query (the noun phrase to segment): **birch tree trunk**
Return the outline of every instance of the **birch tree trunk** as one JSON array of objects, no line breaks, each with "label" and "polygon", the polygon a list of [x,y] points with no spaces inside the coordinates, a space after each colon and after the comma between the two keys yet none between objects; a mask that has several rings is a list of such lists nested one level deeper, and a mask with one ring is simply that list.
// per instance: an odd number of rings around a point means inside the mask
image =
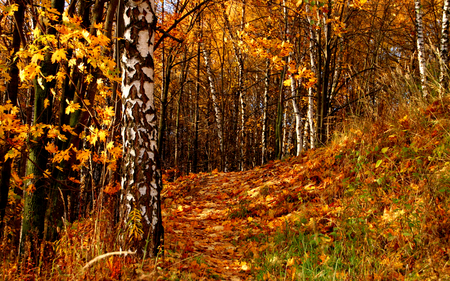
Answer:
[{"label": "birch tree trunk", "polygon": [[[237,62],[238,66],[238,94],[240,109],[240,119],[241,124],[240,133],[240,141],[238,142],[239,148],[239,160],[240,170],[244,170],[246,161],[246,128],[245,124],[246,106],[244,88],[244,57],[242,51],[237,42],[239,41],[242,42],[242,39],[238,38],[232,29],[226,10],[224,3],[222,3],[222,7],[225,26],[228,31],[230,37]],[[242,1],[242,6],[240,28],[241,33],[244,29],[245,21],[245,9],[246,5],[245,1],[246,0]]]},{"label": "birch tree trunk", "polygon": [[267,118],[268,106],[269,95],[270,77],[270,61],[268,58],[266,61],[266,71],[265,78],[264,93],[263,110],[262,131],[262,139],[261,143],[262,147],[262,152],[261,165],[265,164],[267,160],[267,131],[268,122]]},{"label": "birch tree trunk", "polygon": [[440,86],[440,94],[442,95],[446,90],[448,86],[448,77],[447,70],[449,58],[448,54],[449,42],[449,27],[450,5],[450,0],[445,0],[444,2],[442,18],[441,44],[440,47],[440,80],[439,78]]},{"label": "birch tree trunk", "polygon": [[303,145],[302,128],[303,128],[301,115],[300,110],[297,104],[296,99],[296,81],[292,74],[291,76],[291,88],[292,104],[294,112],[295,118],[295,122],[296,142],[296,156],[299,156],[302,151],[303,147]]},{"label": "birch tree trunk", "polygon": [[[314,87],[310,87],[308,90],[308,106],[307,115],[309,126],[310,146],[311,150],[315,148],[317,140],[316,135],[316,127],[314,121],[315,118],[314,113],[315,104],[314,106]],[[317,44],[317,38],[316,31],[312,27],[312,21],[309,15],[308,17],[309,25],[309,39],[310,57],[311,71],[317,76],[316,56],[315,49],[315,44]],[[310,10],[309,8],[309,4],[306,4],[306,10],[308,14]]]},{"label": "birch tree trunk", "polygon": [[428,90],[426,84],[427,81],[426,76],[426,66],[425,57],[424,40],[423,27],[422,14],[421,1],[419,0],[414,0],[415,6],[416,18],[417,40],[418,58],[420,75],[422,91],[423,96],[426,97],[428,94]]},{"label": "birch tree trunk", "polygon": [[122,249],[135,249],[141,255],[156,256],[162,243],[164,230],[162,225],[160,192],[162,187],[161,175],[157,143],[157,123],[154,102],[154,63],[153,59],[154,45],[154,34],[156,21],[154,0],[137,1],[129,0],[125,2],[124,16],[125,30],[124,36],[125,42],[122,57],[122,100],[123,122],[122,126],[123,150],[123,172],[121,184],[122,189],[121,220],[123,224],[123,232],[121,236]]},{"label": "birch tree trunk", "polygon": [[211,69],[209,53],[208,52],[204,46],[202,46],[203,52],[204,61],[207,73],[207,76],[208,80],[214,108],[215,113],[215,117],[217,125],[219,142],[221,154],[223,155],[224,153],[223,126],[223,120],[222,111],[218,101],[217,95],[213,79],[213,74]]},{"label": "birch tree trunk", "polygon": [[[296,86],[297,82],[294,76],[294,73],[291,73],[290,78],[290,89],[291,93],[292,103],[295,119],[296,144],[296,156],[300,155],[302,151],[303,147],[302,128],[302,122],[300,110],[297,104],[296,97],[296,92],[297,88]],[[289,20],[288,15],[287,6],[285,1],[283,1],[284,10],[285,28],[286,37],[288,38],[290,37]],[[292,63],[293,57],[293,53],[291,53],[288,58],[288,64]]]}]

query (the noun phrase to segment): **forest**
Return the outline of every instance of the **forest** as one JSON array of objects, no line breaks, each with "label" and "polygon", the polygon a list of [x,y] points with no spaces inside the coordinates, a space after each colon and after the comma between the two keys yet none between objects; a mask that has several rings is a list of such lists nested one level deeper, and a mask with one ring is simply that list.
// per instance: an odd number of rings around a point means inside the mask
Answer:
[{"label": "forest", "polygon": [[158,0],[1,0],[0,9],[0,280],[362,280],[444,280],[450,277],[450,151],[449,30],[450,0]]}]

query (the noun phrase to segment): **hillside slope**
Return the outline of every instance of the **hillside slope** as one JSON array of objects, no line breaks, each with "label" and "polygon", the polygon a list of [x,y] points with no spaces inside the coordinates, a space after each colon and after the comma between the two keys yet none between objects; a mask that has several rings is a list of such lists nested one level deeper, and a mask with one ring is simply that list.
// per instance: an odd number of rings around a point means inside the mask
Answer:
[{"label": "hillside slope", "polygon": [[450,279],[450,222],[449,218],[450,164],[449,100],[439,100],[425,109],[407,113],[400,118],[364,124],[347,128],[329,145],[283,161],[276,161],[247,172],[190,174],[171,183],[166,182],[164,192],[164,219],[166,230],[166,258],[161,264],[160,277],[176,280],[207,280],[216,279],[239,280],[259,279],[264,280],[362,280],[403,280]]}]

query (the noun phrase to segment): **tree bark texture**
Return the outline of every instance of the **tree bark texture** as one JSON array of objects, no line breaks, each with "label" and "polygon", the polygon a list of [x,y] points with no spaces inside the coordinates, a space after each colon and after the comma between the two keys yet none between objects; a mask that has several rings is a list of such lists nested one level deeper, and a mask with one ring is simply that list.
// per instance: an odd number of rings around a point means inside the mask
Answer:
[{"label": "tree bark texture", "polygon": [[160,194],[162,187],[160,165],[157,144],[157,121],[154,103],[154,63],[153,59],[155,26],[157,20],[155,14],[155,5],[153,0],[134,1],[130,0],[125,2],[124,16],[125,29],[124,36],[125,42],[122,57],[122,106],[123,122],[122,126],[123,150],[123,172],[121,184],[122,189],[121,220],[123,224],[123,232],[121,236],[123,249],[137,250],[138,254],[152,257],[156,256],[162,243],[163,235],[163,228],[162,224]]}]

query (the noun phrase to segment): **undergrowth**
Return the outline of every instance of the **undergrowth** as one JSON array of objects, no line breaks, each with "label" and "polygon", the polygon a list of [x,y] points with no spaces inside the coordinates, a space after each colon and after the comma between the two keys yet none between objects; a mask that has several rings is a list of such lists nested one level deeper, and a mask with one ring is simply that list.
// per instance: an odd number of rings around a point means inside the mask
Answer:
[{"label": "undergrowth", "polygon": [[[262,251],[246,257],[254,264],[254,276],[259,280],[444,280],[450,279],[450,172],[450,97],[440,97],[430,104],[405,105],[390,116],[364,122],[346,124],[342,133],[337,134],[330,145],[307,153],[303,157],[303,166],[313,159],[321,160],[322,166],[309,165],[308,178],[325,171],[332,171],[332,183],[318,193],[320,197],[309,209],[316,209],[316,213],[299,209],[298,218],[286,222],[283,228],[264,242],[269,246]],[[325,178],[321,179],[316,189],[323,188]],[[334,210],[327,212],[322,212],[328,205]]]}]

